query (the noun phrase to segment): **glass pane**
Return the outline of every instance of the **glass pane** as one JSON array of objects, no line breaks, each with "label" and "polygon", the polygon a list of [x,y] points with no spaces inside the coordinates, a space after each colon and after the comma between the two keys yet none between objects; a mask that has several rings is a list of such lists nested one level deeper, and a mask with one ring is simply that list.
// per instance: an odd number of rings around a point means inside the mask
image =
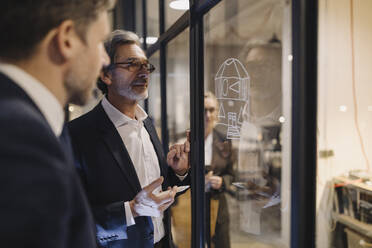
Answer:
[{"label": "glass pane", "polygon": [[289,51],[291,46],[290,25],[290,14],[291,6],[283,1],[268,0],[264,1],[242,0],[221,1],[204,17],[205,63],[205,156],[207,191],[206,195],[209,203],[207,224],[210,228],[211,243],[218,247],[289,247],[290,224],[290,130],[291,90]]},{"label": "glass pane", "polygon": [[160,80],[160,53],[159,51],[155,53],[149,58],[150,63],[154,65],[156,69],[155,70],[154,72],[150,74],[149,87],[149,92],[148,105],[149,107],[148,114],[152,119],[153,121],[158,134],[159,138],[161,138],[161,113]]},{"label": "glass pane", "polygon": [[165,23],[166,21],[165,29],[167,29],[177,21],[177,19],[181,17],[189,8],[189,0],[165,0]]},{"label": "glass pane", "polygon": [[147,42],[148,46],[155,43],[156,39],[159,35],[159,0],[147,0],[147,34],[148,38]]},{"label": "glass pane", "polygon": [[370,164],[372,153],[372,117],[371,113],[372,109],[372,72],[371,68],[372,46],[372,31],[371,27],[372,19],[370,12],[372,8],[372,1],[366,0],[351,1],[323,0],[319,3],[318,71],[318,126],[317,193],[317,247],[372,247],[372,173]]},{"label": "glass pane", "polygon": [[169,43],[167,47],[167,57],[166,61],[167,65],[167,104],[169,139],[170,144],[181,141],[185,136],[186,129],[189,129],[190,124],[189,117],[190,111],[189,104],[190,100],[189,77],[189,29],[187,29]]},{"label": "glass pane", "polygon": [[[170,144],[184,142],[186,139],[186,135],[185,131],[189,128],[190,122],[189,118],[190,112],[190,105],[189,58],[189,29],[186,29],[168,44],[167,51],[167,105],[169,137]],[[172,229],[173,241],[178,248],[184,247],[191,248],[191,193],[189,189],[187,192],[177,197],[176,200],[171,209],[172,219]]]},{"label": "glass pane", "polygon": [[143,32],[143,13],[142,8],[143,10],[142,0],[137,0],[135,3],[135,10],[136,8],[135,18],[136,34],[140,37],[142,36]]}]

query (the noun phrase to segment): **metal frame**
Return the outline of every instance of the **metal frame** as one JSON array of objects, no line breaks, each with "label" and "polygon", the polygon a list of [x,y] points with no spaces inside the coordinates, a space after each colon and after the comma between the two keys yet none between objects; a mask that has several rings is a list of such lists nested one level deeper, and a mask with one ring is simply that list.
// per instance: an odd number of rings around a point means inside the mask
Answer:
[{"label": "metal frame", "polygon": [[204,42],[203,35],[204,31],[203,26],[203,15],[199,15],[196,9],[197,0],[190,0],[190,102],[191,106],[190,113],[190,120],[191,134],[190,141],[191,145],[190,164],[192,165],[191,176],[191,195],[192,217],[192,247],[197,247],[201,248],[205,246],[205,189],[205,175],[204,152]]},{"label": "metal frame", "polygon": [[118,20],[119,22],[123,22],[118,26],[122,26],[125,30],[135,31],[136,29],[136,11],[135,13],[136,7],[136,0],[121,0],[118,5],[122,8],[117,11],[122,11],[122,15],[121,16],[122,20]]},{"label": "metal frame", "polygon": [[[147,49],[147,0],[142,0],[142,28],[143,46],[143,50],[146,51]],[[149,110],[149,108],[148,99],[145,99],[144,102],[144,108],[147,113]]]},{"label": "metal frame", "polygon": [[[161,90],[160,94],[161,98],[161,127],[162,143],[164,152],[166,153],[168,152],[169,140],[168,122],[167,117],[167,101],[166,78],[167,80],[166,73],[166,42],[161,42],[159,47],[160,51],[160,78]],[[164,36],[165,24],[165,9],[164,0],[159,0],[159,33],[160,37]]]},{"label": "metal frame", "polygon": [[292,44],[293,50],[292,73],[292,151],[292,165],[291,225],[291,247],[315,247],[315,227],[316,205],[316,126],[317,104],[317,19],[318,5],[317,1],[297,0],[292,0]]}]

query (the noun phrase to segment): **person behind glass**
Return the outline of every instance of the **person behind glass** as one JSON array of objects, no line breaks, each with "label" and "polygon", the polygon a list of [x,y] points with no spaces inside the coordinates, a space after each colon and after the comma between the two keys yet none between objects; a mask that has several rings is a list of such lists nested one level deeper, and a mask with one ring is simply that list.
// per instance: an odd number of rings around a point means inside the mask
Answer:
[{"label": "person behind glass", "polygon": [[[101,246],[118,247],[171,247],[170,224],[170,217],[167,209],[173,202],[177,189],[176,185],[189,184],[188,167],[189,142],[172,146],[166,158],[162,151],[162,147],[151,120],[137,102],[148,97],[148,84],[149,74],[155,69],[147,60],[144,52],[140,47],[139,39],[137,35],[129,31],[115,30],[105,43],[105,48],[111,59],[110,65],[103,70],[98,85],[105,95],[102,100],[93,110],[69,123],[73,146],[77,159],[76,163],[93,209],[102,205],[104,211],[95,212],[96,221],[115,230],[123,228],[122,223],[127,223],[128,239],[114,240],[104,239],[98,230],[98,238]],[[170,186],[174,186],[169,193],[162,196],[155,195],[160,191],[166,190]]]},{"label": "person behind glass", "polygon": [[2,0],[0,11],[1,18],[0,53],[0,163],[1,167],[0,180],[1,195],[0,200],[0,238],[2,247],[22,248],[26,247],[81,248],[96,247],[94,222],[87,199],[74,166],[72,154],[65,150],[60,140],[64,122],[63,106],[67,103],[84,104],[91,93],[102,66],[109,64],[109,59],[103,47],[103,42],[109,32],[108,10],[113,7],[115,1],[107,0],[86,1],[82,0],[40,0],[36,1],[26,0]]},{"label": "person behind glass", "polygon": [[216,97],[210,92],[205,92],[204,99],[205,117],[205,164],[207,168],[210,168],[205,178],[206,185],[210,187],[210,198],[218,201],[218,208],[214,234],[211,239],[212,243],[212,247],[220,248],[226,248],[230,247],[229,222],[229,218],[228,207],[225,194],[226,189],[231,185],[233,177],[233,163],[231,141],[226,139],[225,136],[215,129],[215,126],[218,118],[217,113],[218,103]]}]

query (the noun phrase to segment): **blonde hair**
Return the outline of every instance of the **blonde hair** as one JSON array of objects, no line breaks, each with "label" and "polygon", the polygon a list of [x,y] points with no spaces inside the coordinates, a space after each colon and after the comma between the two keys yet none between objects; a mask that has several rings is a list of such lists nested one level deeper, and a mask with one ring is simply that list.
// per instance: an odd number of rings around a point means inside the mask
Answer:
[{"label": "blonde hair", "polygon": [[217,99],[213,93],[209,91],[206,91],[204,94],[204,99],[208,98],[212,99],[215,103],[215,104],[216,109],[218,105],[218,101]]}]

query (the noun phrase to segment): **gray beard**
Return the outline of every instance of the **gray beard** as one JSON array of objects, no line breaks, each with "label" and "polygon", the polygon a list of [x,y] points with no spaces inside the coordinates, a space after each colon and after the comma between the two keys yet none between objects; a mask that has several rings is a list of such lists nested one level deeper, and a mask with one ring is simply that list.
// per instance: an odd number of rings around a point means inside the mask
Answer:
[{"label": "gray beard", "polygon": [[121,95],[125,97],[130,100],[136,101],[140,101],[148,98],[148,90],[142,94],[136,94],[131,88],[128,92],[128,90],[124,90],[120,91],[120,95]]}]

